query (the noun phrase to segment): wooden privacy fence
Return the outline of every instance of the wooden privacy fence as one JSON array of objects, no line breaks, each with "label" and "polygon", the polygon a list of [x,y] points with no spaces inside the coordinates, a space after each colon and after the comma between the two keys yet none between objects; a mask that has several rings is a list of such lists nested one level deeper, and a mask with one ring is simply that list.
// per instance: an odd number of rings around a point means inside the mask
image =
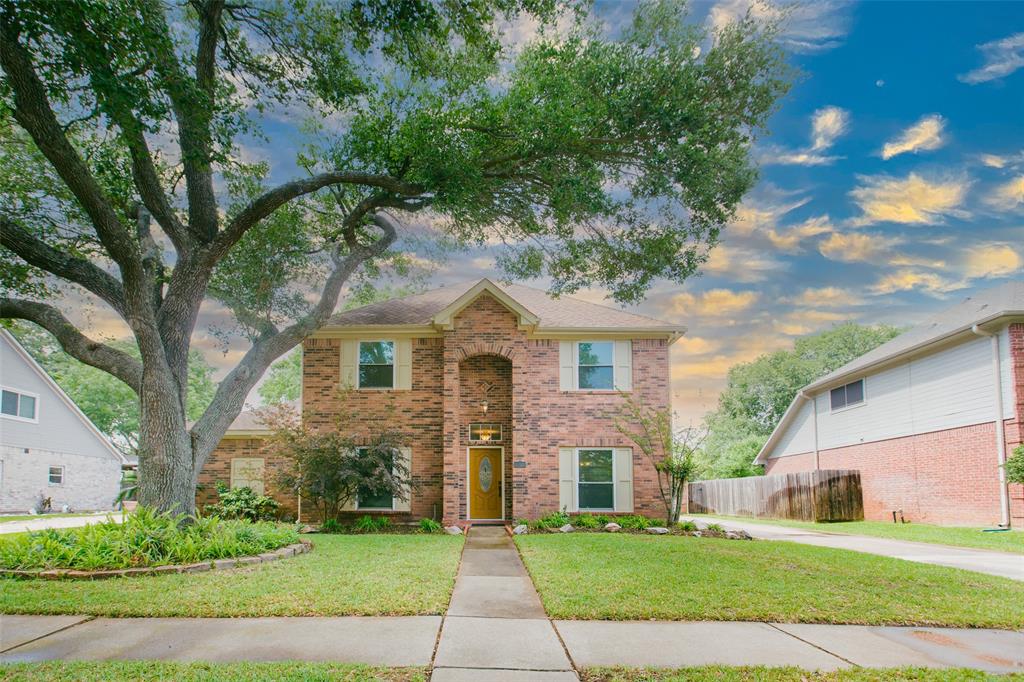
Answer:
[{"label": "wooden privacy fence", "polygon": [[688,487],[688,508],[690,513],[700,513],[816,521],[837,521],[864,520],[864,515],[860,472],[855,470],[819,470],[786,474],[691,482]]}]

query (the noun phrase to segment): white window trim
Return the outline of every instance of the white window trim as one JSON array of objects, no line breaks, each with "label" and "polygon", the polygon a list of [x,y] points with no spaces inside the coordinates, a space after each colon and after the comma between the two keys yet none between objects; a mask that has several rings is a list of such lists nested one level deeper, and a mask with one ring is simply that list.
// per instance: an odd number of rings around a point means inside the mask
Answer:
[{"label": "white window trim", "polygon": [[[618,507],[616,476],[616,448],[600,447],[578,447],[574,449],[574,478],[573,482],[576,487],[575,494],[577,512],[614,512]],[[609,482],[612,487],[613,497],[613,503],[611,508],[582,508],[579,503],[580,498],[579,487],[581,484],[579,472],[579,455],[581,450],[591,450],[610,451],[612,458],[612,477]]]},{"label": "white window trim", "polygon": [[[355,509],[358,511],[375,511],[380,512],[391,511],[395,511],[395,496],[391,498],[392,502],[390,507],[365,507],[360,505],[359,501],[358,490],[357,490],[355,502]],[[365,447],[355,448],[360,455],[363,451],[370,449]]]},{"label": "white window trim", "polygon": [[[616,393],[615,380],[616,356],[616,344],[614,340],[603,339],[605,340],[586,340],[574,341],[573,352],[573,385],[575,391],[593,392],[602,393]],[[610,343],[612,352],[611,364],[612,376],[612,387],[608,389],[580,388],[579,383],[579,370],[581,366],[579,360],[580,357],[579,348],[580,343]],[[595,365],[602,367],[607,365]],[[585,365],[588,366],[596,366],[594,365]]]},{"label": "white window trim", "polygon": [[[859,379],[847,382],[840,386],[836,386],[826,392],[826,398],[829,402],[830,414],[835,414],[862,407],[866,405],[868,401],[867,390],[867,385],[866,378]],[[863,397],[859,402],[851,404],[847,404],[839,408],[832,408],[831,395],[832,390],[845,387],[853,383],[857,383],[859,380],[862,384],[862,389]]]},{"label": "white window trim", "polygon": [[[47,480],[48,486],[60,487],[64,485],[66,478],[66,469],[64,465],[48,465]],[[52,482],[51,477],[52,476],[51,469],[60,469],[60,482],[58,483]]]},{"label": "white window trim", "polygon": [[[16,415],[10,415],[0,412],[0,417],[7,419],[28,423],[39,423],[40,403],[41,403],[39,394],[10,386],[4,385],[0,385],[0,390],[4,390],[18,394],[27,396],[35,399],[35,414],[34,418],[27,418]],[[20,409],[20,399],[19,401],[19,411]]]},{"label": "white window trim", "polygon": [[[356,341],[355,374],[356,384],[356,388],[362,390],[370,390],[383,391],[396,390],[397,380],[397,364],[398,343],[396,339],[386,338],[367,339],[363,338]],[[362,343],[379,343],[382,342],[387,342],[392,344],[392,385],[389,387],[382,387],[362,386],[360,378],[360,349]]]}]

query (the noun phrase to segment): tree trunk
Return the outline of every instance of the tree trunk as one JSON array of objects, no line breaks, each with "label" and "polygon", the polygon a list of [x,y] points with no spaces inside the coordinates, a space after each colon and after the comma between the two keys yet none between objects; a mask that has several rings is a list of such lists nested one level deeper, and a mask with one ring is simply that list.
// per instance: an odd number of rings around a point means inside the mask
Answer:
[{"label": "tree trunk", "polygon": [[141,505],[159,511],[191,515],[195,513],[195,484],[198,473],[195,466],[196,459],[190,436],[186,428],[186,418],[182,404],[176,399],[176,392],[166,392],[144,380],[141,400],[139,459],[139,501]]}]

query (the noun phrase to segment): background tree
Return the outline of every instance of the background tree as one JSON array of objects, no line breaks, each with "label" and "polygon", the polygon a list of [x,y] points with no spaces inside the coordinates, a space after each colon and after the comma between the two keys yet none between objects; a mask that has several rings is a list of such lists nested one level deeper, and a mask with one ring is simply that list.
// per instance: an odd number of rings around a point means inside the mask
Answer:
[{"label": "background tree", "polygon": [[[637,301],[656,277],[681,282],[697,271],[755,177],[748,150],[787,85],[772,28],[740,20],[707,39],[678,2],[643,3],[613,39],[580,20],[566,36],[546,30],[511,55],[499,43],[499,23],[527,13],[549,28],[563,4],[549,0],[395,3],[382,0],[285,2],[120,0],[0,0],[0,286],[0,317],[29,319],[53,333],[67,353],[120,379],[140,396],[140,503],[162,510],[193,511],[196,476],[267,367],[327,321],[347,283],[402,264],[402,255],[423,242],[505,243],[499,262],[509,277],[549,276],[555,294],[593,285],[608,288],[617,301]],[[200,307],[211,297],[230,312],[251,346],[219,385],[209,407],[190,428],[187,424],[189,350]],[[242,163],[239,142],[260,135],[259,116],[269,110],[284,118],[307,117],[308,144],[295,159],[306,175],[274,186],[266,163]],[[130,328],[138,357],[90,338],[54,303],[67,293],[90,297],[121,317]]]},{"label": "background tree", "polygon": [[[22,345],[82,410],[91,421],[127,455],[135,455],[138,447],[140,410],[138,396],[131,388],[110,374],[80,362],[63,351],[54,337],[35,325],[21,322],[11,324],[11,330]],[[192,350],[189,359],[186,415],[189,420],[199,419],[209,404],[217,387],[213,379],[213,369],[198,350]],[[138,350],[131,342],[116,341],[110,344],[113,348],[138,358]]]},{"label": "background tree", "polygon": [[625,395],[621,412],[614,416],[614,422],[617,430],[635,444],[654,466],[658,478],[659,494],[665,507],[667,523],[671,526],[677,525],[686,495],[686,484],[698,469],[696,454],[706,434],[698,429],[676,429],[673,424],[673,415],[670,409],[658,409],[644,404],[642,400],[631,395]]},{"label": "background tree", "polygon": [[708,434],[701,451],[701,476],[705,478],[725,478],[762,474],[762,468],[751,463],[800,389],[806,385],[882,344],[900,333],[901,329],[886,325],[866,326],[848,323],[817,334],[796,339],[793,350],[782,350],[763,355],[750,362],[735,365],[729,370],[726,388],[720,396],[717,408],[705,417],[704,424]]}]

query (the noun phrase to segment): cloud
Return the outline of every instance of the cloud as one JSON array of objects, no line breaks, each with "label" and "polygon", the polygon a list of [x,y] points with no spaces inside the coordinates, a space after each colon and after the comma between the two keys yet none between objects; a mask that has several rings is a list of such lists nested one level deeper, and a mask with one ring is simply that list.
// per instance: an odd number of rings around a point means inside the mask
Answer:
[{"label": "cloud", "polygon": [[734,291],[727,289],[712,289],[695,295],[687,292],[677,294],[671,301],[670,305],[675,312],[691,315],[703,315],[719,317],[729,315],[733,315],[746,311],[758,301],[760,294],[754,291]]},{"label": "cloud", "polygon": [[718,347],[712,342],[700,337],[683,336],[674,344],[688,355],[700,355],[708,353]]},{"label": "cloud", "polygon": [[1024,260],[1019,252],[1007,244],[986,244],[968,249],[964,261],[964,273],[967,277],[974,278],[1003,277],[1019,273],[1024,267]]},{"label": "cloud", "polygon": [[729,24],[742,19],[749,13],[753,19],[764,22],[782,22],[778,40],[785,48],[798,53],[813,53],[825,51],[838,47],[849,30],[848,3],[824,0],[812,3],[786,3],[774,4],[761,0],[720,0],[709,11],[707,22],[710,28],[717,32]]},{"label": "cloud", "polygon": [[881,150],[881,157],[887,160],[902,153],[934,150],[940,148],[946,141],[943,136],[945,121],[940,115],[935,114],[924,117],[905,131],[896,139],[886,143]]},{"label": "cloud", "polygon": [[807,204],[810,198],[790,199],[791,195],[769,186],[765,191],[771,196],[766,199],[757,200],[753,199],[745,201],[737,208],[735,217],[729,226],[733,231],[748,235],[775,227],[781,218],[790,212]]},{"label": "cloud", "polygon": [[982,165],[993,168],[1002,169],[1007,165],[1008,159],[1003,156],[992,154],[981,154],[978,158]]},{"label": "cloud", "polygon": [[736,282],[747,283],[761,282],[775,276],[781,271],[787,269],[787,265],[761,250],[747,247],[738,247],[721,244],[711,250],[708,262],[703,266],[702,271],[709,274],[727,277]]},{"label": "cloud", "polygon": [[975,47],[983,53],[985,60],[985,64],[978,68],[958,76],[959,81],[973,85],[1005,77],[1011,74],[1024,66],[1024,32],[1009,35],[1005,38],[984,43]]},{"label": "cloud", "polygon": [[824,215],[810,218],[799,224],[781,232],[770,228],[765,231],[766,238],[778,249],[791,252],[798,252],[802,250],[801,246],[808,238],[832,232],[834,228],[828,216]]},{"label": "cloud", "polygon": [[796,296],[783,299],[783,302],[801,308],[825,307],[834,308],[856,306],[863,303],[862,297],[846,289],[831,286],[818,288],[808,288]]},{"label": "cloud", "polygon": [[900,242],[896,239],[865,233],[848,233],[834,232],[819,244],[819,252],[825,257],[831,260],[850,263],[855,262],[875,262],[887,258],[892,247]]},{"label": "cloud", "polygon": [[850,118],[849,112],[837,106],[829,106],[816,110],[811,117],[810,147],[799,150],[788,150],[778,147],[771,147],[759,155],[762,163],[780,165],[799,165],[808,166],[829,165],[841,157],[824,154],[849,128]]},{"label": "cloud", "polygon": [[940,295],[958,288],[962,288],[962,283],[947,279],[935,273],[909,269],[902,269],[891,273],[883,275],[876,284],[870,287],[870,291],[875,294],[889,294],[902,291],[919,290],[931,295]]},{"label": "cloud", "polygon": [[965,215],[959,209],[966,196],[970,183],[965,177],[931,181],[911,172],[905,179],[888,176],[857,176],[862,184],[849,193],[863,213],[850,223],[855,226],[886,222],[906,224],[921,224],[938,222],[946,215]]},{"label": "cloud", "polygon": [[996,209],[1004,211],[1014,211],[1024,207],[1024,174],[1011,179],[1007,182],[997,186],[989,195],[985,197],[985,203]]}]

